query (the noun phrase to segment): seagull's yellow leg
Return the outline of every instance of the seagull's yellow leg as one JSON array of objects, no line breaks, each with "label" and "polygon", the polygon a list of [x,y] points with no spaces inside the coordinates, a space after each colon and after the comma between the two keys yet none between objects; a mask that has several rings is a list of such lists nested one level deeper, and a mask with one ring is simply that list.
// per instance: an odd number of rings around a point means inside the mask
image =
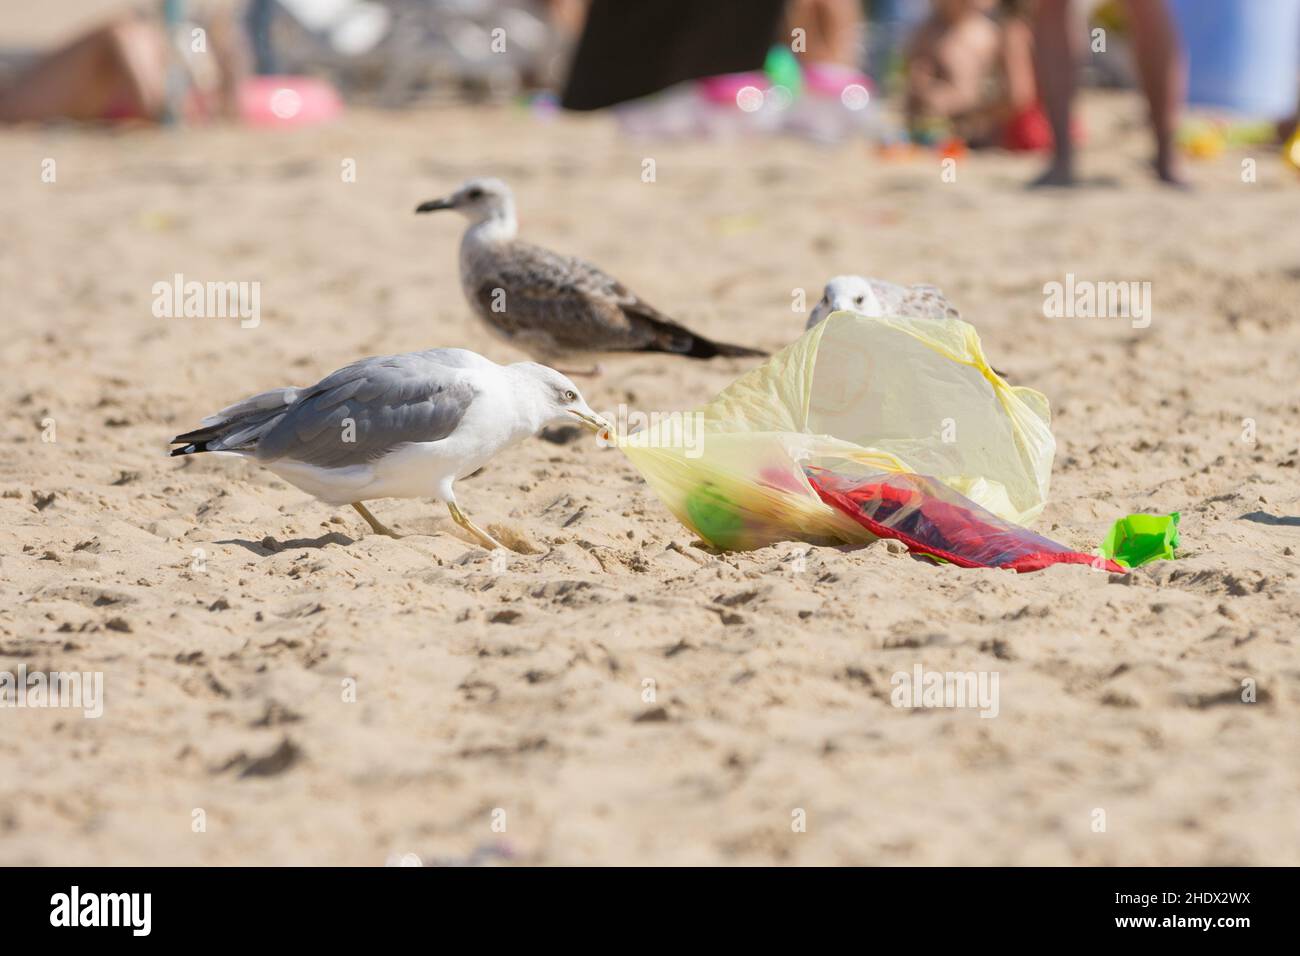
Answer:
[{"label": "seagull's yellow leg", "polygon": [[478,543],[486,549],[491,550],[505,547],[486,532],[476,526],[459,508],[454,502],[447,502],[447,506],[453,520],[475,538]]},{"label": "seagull's yellow leg", "polygon": [[403,537],[385,526],[360,502],[353,502],[352,506],[363,518],[375,533],[398,539]]}]

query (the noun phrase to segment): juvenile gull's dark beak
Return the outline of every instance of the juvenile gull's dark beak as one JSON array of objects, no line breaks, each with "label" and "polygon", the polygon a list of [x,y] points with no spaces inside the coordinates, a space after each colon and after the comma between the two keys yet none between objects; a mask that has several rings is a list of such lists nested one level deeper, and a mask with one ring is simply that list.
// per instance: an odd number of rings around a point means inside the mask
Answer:
[{"label": "juvenile gull's dark beak", "polygon": [[450,199],[441,198],[424,202],[415,208],[415,213],[425,213],[454,208],[454,204]]}]

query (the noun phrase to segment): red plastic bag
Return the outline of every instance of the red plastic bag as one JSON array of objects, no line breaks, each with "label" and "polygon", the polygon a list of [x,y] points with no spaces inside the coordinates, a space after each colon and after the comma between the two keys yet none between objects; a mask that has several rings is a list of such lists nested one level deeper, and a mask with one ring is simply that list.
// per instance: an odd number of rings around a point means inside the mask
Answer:
[{"label": "red plastic bag", "polygon": [[808,480],[824,502],[835,507],[879,537],[900,540],[912,551],[965,567],[995,567],[1024,572],[1040,570],[1055,563],[1083,564],[1116,573],[1127,573],[1127,569],[1110,560],[1081,553],[996,516],[931,477],[910,473],[880,474],[857,478],[822,468],[806,468]]}]

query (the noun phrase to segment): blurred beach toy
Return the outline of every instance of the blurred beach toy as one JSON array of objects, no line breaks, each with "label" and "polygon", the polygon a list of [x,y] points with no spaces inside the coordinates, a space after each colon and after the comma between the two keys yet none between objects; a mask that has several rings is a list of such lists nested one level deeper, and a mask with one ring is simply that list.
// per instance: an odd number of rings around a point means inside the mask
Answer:
[{"label": "blurred beach toy", "polygon": [[1188,64],[1188,103],[1223,108],[1245,116],[1278,119],[1293,115],[1297,105],[1297,73],[1300,68],[1300,0],[1172,0],[1172,10],[1180,31]]},{"label": "blurred beach toy", "polygon": [[715,75],[687,83],[615,108],[623,130],[636,136],[725,138],[735,135],[789,133],[825,143],[835,143],[854,135],[873,134],[879,122],[869,78],[857,70],[831,64],[810,64],[804,67],[787,46],[779,45],[770,49],[763,70]]},{"label": "blurred beach toy", "polygon": [[1179,543],[1178,527],[1180,514],[1176,512],[1167,515],[1133,514],[1116,521],[1101,544],[1099,554],[1104,558],[1113,560],[1126,568],[1136,568],[1155,560],[1173,560]]},{"label": "blurred beach toy", "polygon": [[1283,147],[1283,158],[1286,163],[1299,173],[1300,171],[1300,126],[1298,126]]},{"label": "blurred beach toy", "polygon": [[781,124],[775,98],[770,95],[766,75],[760,71],[719,75],[677,85],[659,93],[613,107],[623,132],[636,137],[725,139],[756,133],[775,132]]},{"label": "blurred beach toy", "polygon": [[[801,93],[803,85],[802,73],[797,58],[786,46],[772,47],[766,59],[763,70],[719,75],[698,80],[699,91],[705,100],[719,106],[738,107],[746,112],[753,112],[763,105],[784,106]],[[779,96],[773,96],[776,90],[782,91]]]},{"label": "blurred beach toy", "polygon": [[812,63],[804,70],[805,88],[809,93],[839,100],[844,107],[853,110],[863,109],[871,102],[873,85],[869,77],[853,68],[831,63]]},{"label": "blurred beach toy", "polygon": [[317,124],[335,119],[342,114],[342,102],[335,88],[322,79],[306,76],[254,76],[244,81],[239,92],[240,115],[248,123],[259,126],[296,126]]},{"label": "blurred beach toy", "polygon": [[1220,155],[1226,146],[1226,139],[1221,126],[1204,119],[1189,123],[1179,130],[1178,139],[1184,151],[1189,155],[1198,159],[1207,159]]},{"label": "blurred beach toy", "polygon": [[772,86],[785,88],[793,96],[797,97],[802,91],[804,83],[804,74],[799,61],[788,45],[778,44],[770,49],[764,64],[764,73]]},{"label": "blurred beach toy", "polygon": [[1040,104],[1036,103],[1017,112],[1003,127],[1001,147],[1014,152],[1042,151],[1051,149],[1054,139],[1049,122]]},{"label": "blurred beach toy", "polygon": [[699,92],[705,101],[722,107],[738,107],[748,112],[746,100],[750,91],[757,91],[760,95],[767,84],[765,75],[760,72],[749,72],[719,75],[698,80]]},{"label": "blurred beach toy", "polygon": [[785,126],[790,131],[822,143],[835,143],[854,136],[863,135],[880,138],[883,132],[870,78],[856,69],[828,63],[810,63],[803,70],[803,94],[788,113]]},{"label": "blurred beach toy", "polygon": [[[1019,525],[1034,519],[1046,502],[1055,447],[1047,398],[1031,389],[1010,386],[988,366],[973,326],[957,319],[928,319],[835,312],[765,363],[733,382],[711,402],[696,411],[703,425],[702,442],[688,450],[669,425],[655,426],[619,439],[619,445],[674,516],[703,539],[724,550],[749,550],[787,539],[820,544],[863,543],[875,537],[860,520],[823,500],[808,479],[808,468],[824,468],[848,479],[886,480],[896,474],[928,474],[990,515]],[[960,408],[960,428],[950,417]]]},{"label": "blurred beach toy", "polygon": [[1274,143],[1277,133],[1275,124],[1267,121],[1235,121],[1219,116],[1200,116],[1188,120],[1178,131],[1178,142],[1187,154],[1199,159],[1214,158],[1228,148],[1268,145]]},{"label": "blurred beach toy", "polygon": [[956,160],[963,159],[967,155],[968,149],[967,145],[962,138],[956,136],[952,136],[947,139],[938,145],[938,150],[939,156],[943,159],[952,159]]}]

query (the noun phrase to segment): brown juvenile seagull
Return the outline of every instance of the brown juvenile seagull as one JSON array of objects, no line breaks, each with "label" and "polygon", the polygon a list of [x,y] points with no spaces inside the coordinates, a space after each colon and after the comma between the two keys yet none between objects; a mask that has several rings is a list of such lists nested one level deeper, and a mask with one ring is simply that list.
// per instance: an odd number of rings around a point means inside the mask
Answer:
[{"label": "brown juvenile seagull", "polygon": [[[517,224],[512,193],[503,181],[493,178],[471,179],[449,197],[427,201],[416,207],[417,214],[453,208],[470,220],[460,246],[460,276],[463,290],[472,308],[492,331],[541,362],[554,366],[577,357],[616,352],[660,352],[701,359],[719,356],[762,357],[769,353],[755,349],[714,342],[678,324],[628,290],[622,283],[582,259],[562,255],[517,239]],[[575,374],[598,374],[599,365]]]}]

